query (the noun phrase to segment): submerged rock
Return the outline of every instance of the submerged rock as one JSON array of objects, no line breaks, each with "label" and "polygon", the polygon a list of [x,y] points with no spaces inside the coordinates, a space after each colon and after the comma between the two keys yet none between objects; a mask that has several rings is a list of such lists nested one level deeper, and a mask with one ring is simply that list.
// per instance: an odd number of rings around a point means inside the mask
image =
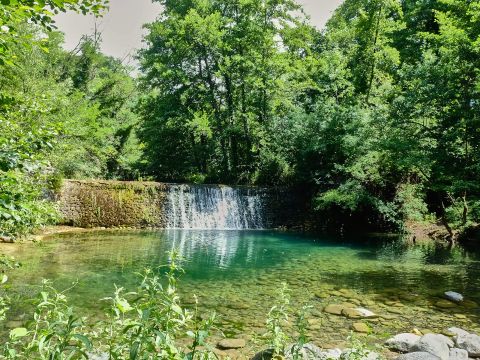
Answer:
[{"label": "submerged rock", "polygon": [[369,326],[367,324],[359,322],[357,322],[352,324],[352,329],[357,332],[362,333],[369,333],[371,330]]},{"label": "submerged rock", "polygon": [[457,336],[456,340],[456,344],[458,348],[463,349],[467,351],[469,356],[472,357],[480,357],[480,336],[473,334],[468,334],[466,335],[461,335]]},{"label": "submerged rock", "polygon": [[457,306],[457,304],[451,301],[445,299],[441,299],[436,302],[435,305],[436,306],[440,308],[453,308]]},{"label": "submerged rock", "polygon": [[328,305],[324,308],[324,312],[331,314],[337,315],[341,315],[342,313],[342,311],[345,307],[341,305],[331,304],[332,305]]},{"label": "submerged rock", "polygon": [[403,311],[401,309],[397,308],[387,308],[387,312],[395,314],[402,315],[403,313]]},{"label": "submerged rock", "polygon": [[394,350],[401,352],[410,352],[413,346],[421,337],[418,335],[410,333],[403,333],[397,335],[392,338],[388,339],[385,344],[389,349]]},{"label": "submerged rock", "polygon": [[462,302],[462,306],[466,308],[472,309],[474,308],[478,308],[478,304],[475,302],[471,300],[465,300]]},{"label": "submerged rock", "polygon": [[320,299],[325,299],[330,297],[331,296],[327,293],[318,291],[314,293],[315,296]]},{"label": "submerged rock", "polygon": [[374,317],[377,315],[369,310],[362,308],[344,308],[342,311],[342,315],[343,315],[349,318],[365,318]]},{"label": "submerged rock", "polygon": [[445,340],[445,336],[440,337],[439,335],[433,334],[426,334],[419,339],[412,347],[411,350],[417,352],[427,352],[436,356],[443,360],[449,360],[449,354],[450,350],[449,346]]},{"label": "submerged rock", "polygon": [[464,299],[463,295],[459,293],[451,291],[448,291],[444,293],[445,298],[451,301],[456,302],[462,302]]},{"label": "submerged rock", "polygon": [[228,349],[237,349],[242,348],[246,346],[246,341],[243,339],[236,339],[230,338],[228,339],[224,339],[218,342],[217,347],[221,349],[227,350]]},{"label": "submerged rock", "polygon": [[440,360],[440,358],[428,352],[410,352],[412,353],[403,354],[396,358],[396,360]]},{"label": "submerged rock", "polygon": [[460,328],[456,327],[452,327],[447,329],[449,332],[454,334],[454,336],[458,336],[467,335],[470,333]]}]

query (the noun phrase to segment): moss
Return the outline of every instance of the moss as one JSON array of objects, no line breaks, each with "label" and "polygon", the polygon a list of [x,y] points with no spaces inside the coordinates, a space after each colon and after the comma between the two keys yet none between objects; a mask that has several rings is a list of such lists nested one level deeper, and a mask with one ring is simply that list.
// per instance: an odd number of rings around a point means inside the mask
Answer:
[{"label": "moss", "polygon": [[83,227],[116,227],[120,226],[143,227],[160,227],[164,225],[162,210],[164,206],[166,187],[156,183],[146,182],[90,181],[66,180],[61,192],[59,207],[66,222]]},{"label": "moss", "polygon": [[[141,228],[160,228],[166,226],[166,216],[165,211],[170,185],[161,183],[149,182],[128,182],[97,180],[64,180],[59,196],[59,209],[65,223],[72,224],[79,227],[105,227],[109,228],[123,226]],[[279,221],[281,225],[289,224],[296,220],[291,209],[297,208],[288,204],[288,197],[282,196],[286,193],[281,191],[282,197],[275,188],[259,188],[241,187],[247,194],[251,191],[266,193],[272,193],[267,202],[265,216],[266,222],[269,227],[275,227]]]}]

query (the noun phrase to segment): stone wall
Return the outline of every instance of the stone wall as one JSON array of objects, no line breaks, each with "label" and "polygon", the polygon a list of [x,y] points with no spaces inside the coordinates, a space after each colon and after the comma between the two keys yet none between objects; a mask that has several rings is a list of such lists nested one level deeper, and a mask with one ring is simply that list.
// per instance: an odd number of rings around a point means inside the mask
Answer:
[{"label": "stone wall", "polygon": [[65,224],[82,227],[117,227],[121,226],[134,227],[165,227],[165,217],[162,211],[166,194],[166,184],[147,182],[94,181],[65,180],[57,197],[58,208]]},{"label": "stone wall", "polygon": [[[59,211],[65,224],[86,228],[97,227],[124,227],[147,228],[151,227],[162,228],[166,226],[166,217],[165,210],[169,184],[150,182],[131,182],[92,180],[64,180],[62,187],[56,196]],[[259,193],[264,197],[266,206],[264,215],[269,228],[285,227],[290,228],[298,227],[301,211],[301,202],[285,189],[273,188],[258,188]]]}]

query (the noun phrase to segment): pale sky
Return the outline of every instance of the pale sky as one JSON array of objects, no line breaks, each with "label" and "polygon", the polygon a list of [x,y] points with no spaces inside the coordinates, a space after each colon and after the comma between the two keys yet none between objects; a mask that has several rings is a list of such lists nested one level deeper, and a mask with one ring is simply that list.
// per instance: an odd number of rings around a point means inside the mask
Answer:
[{"label": "pale sky", "polygon": [[[106,54],[120,58],[124,58],[134,54],[135,50],[142,46],[142,36],[144,32],[142,25],[155,20],[161,9],[157,3],[152,4],[150,0],[110,0],[110,10],[104,17],[97,20],[97,28],[102,34],[103,41],[102,46],[102,51]],[[58,28],[65,33],[65,38],[66,42],[65,47],[70,50],[75,47],[83,34],[93,34],[95,21],[92,16],[84,16],[69,12],[71,13],[61,14],[56,19]],[[322,28],[335,9],[343,0],[297,0],[303,5],[313,24],[320,28]]]}]

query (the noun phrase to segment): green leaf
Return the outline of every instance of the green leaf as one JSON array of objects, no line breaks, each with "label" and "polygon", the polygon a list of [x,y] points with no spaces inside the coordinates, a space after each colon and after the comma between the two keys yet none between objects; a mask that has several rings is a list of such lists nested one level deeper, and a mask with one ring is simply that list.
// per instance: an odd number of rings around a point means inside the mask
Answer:
[{"label": "green leaf", "polygon": [[25,337],[28,333],[28,332],[26,328],[15,328],[10,331],[10,337],[14,339],[16,338]]},{"label": "green leaf", "polygon": [[118,299],[116,302],[116,306],[118,310],[119,310],[123,313],[133,310],[133,309],[126,299]]},{"label": "green leaf", "polygon": [[135,342],[131,348],[130,351],[130,360],[133,360],[137,359],[138,355],[139,347],[140,349],[140,344],[139,342]]},{"label": "green leaf", "polygon": [[92,348],[92,344],[90,340],[85,335],[79,334],[74,334],[72,337],[77,339],[82,342],[87,349],[87,350],[91,350]]},{"label": "green leaf", "polygon": [[175,304],[171,304],[173,305],[171,307],[174,312],[180,315],[183,315],[183,311],[182,311],[181,307]]}]

